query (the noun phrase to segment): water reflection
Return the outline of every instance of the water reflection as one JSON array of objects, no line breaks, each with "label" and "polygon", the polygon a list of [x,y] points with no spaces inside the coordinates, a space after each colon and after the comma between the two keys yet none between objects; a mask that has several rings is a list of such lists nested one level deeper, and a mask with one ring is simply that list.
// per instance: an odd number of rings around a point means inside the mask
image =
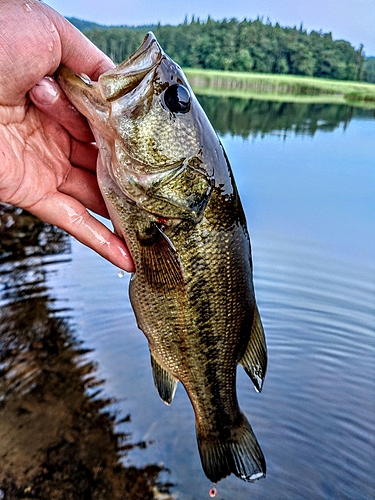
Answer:
[{"label": "water reflection", "polygon": [[170,499],[168,484],[161,482],[162,466],[153,464],[141,467],[124,466],[123,459],[133,447],[144,448],[146,443],[131,443],[129,434],[115,431],[117,424],[130,421],[129,415],[122,419],[111,412],[110,405],[114,402],[102,395],[103,381],[97,379],[95,364],[84,357],[87,352],[76,340],[69,317],[69,310],[60,307],[51,295],[45,281],[49,270],[43,255],[66,255],[69,250],[69,240],[66,234],[35,219],[27,213],[2,206],[0,214],[1,232],[0,302],[0,499],[25,498],[52,499]]},{"label": "water reflection", "polygon": [[360,109],[347,105],[308,103],[297,103],[223,97],[199,96],[199,100],[203,107],[216,131],[221,135],[237,135],[245,138],[272,133],[277,133],[281,135],[286,135],[291,132],[300,135],[314,136],[317,131],[332,131],[341,126],[345,129],[354,116],[369,117],[375,117],[375,110]]},{"label": "water reflection", "polygon": [[32,257],[34,258],[49,255],[64,254],[69,252],[70,246],[70,241],[66,234],[54,226],[44,223],[27,212],[20,209],[14,209],[11,205],[0,204],[0,264],[7,262],[15,263],[27,257]]}]

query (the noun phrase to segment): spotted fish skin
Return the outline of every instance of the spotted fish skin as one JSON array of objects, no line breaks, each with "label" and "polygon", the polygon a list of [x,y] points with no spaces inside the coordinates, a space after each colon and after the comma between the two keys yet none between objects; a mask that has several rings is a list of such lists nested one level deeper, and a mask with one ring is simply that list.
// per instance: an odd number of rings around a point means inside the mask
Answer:
[{"label": "spotted fish skin", "polygon": [[138,325],[148,339],[155,385],[162,399],[168,404],[172,402],[178,380],[182,383],[194,408],[198,446],[204,472],[211,481],[216,482],[232,473],[245,480],[252,481],[265,476],[266,466],[264,456],[248,421],[239,408],[236,392],[236,367],[240,362],[253,382],[257,391],[261,391],[267,364],[266,342],[254,295],[250,241],[244,214],[228,160],[221,144],[193,93],[181,69],[164,53],[153,35],[149,33],[138,51],[116,68],[102,75],[97,83],[80,76],[61,66],[56,78],[71,101],[88,119],[100,149],[98,168],[99,183],[116,231],[124,237],[135,263],[136,270],[131,279],[129,292]]}]

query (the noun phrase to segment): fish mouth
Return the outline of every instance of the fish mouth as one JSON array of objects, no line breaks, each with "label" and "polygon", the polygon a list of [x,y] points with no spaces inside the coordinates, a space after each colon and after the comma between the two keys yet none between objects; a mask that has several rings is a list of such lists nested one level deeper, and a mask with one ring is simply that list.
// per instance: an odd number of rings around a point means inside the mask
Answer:
[{"label": "fish mouth", "polygon": [[123,96],[135,88],[147,74],[157,66],[165,55],[155,36],[152,32],[148,32],[146,35],[142,44],[131,56],[113,70],[110,70],[100,76],[98,81],[100,90],[103,97],[110,102]]},{"label": "fish mouth", "polygon": [[137,87],[147,74],[154,70],[166,56],[153,33],[147,33],[141,46],[127,59],[115,68],[104,73],[99,77],[97,82],[92,80],[86,75],[78,75],[68,68],[62,65],[58,69],[55,75],[58,82],[68,97],[79,111],[96,122],[100,114],[103,122],[108,118],[110,103],[115,100],[127,94]]}]

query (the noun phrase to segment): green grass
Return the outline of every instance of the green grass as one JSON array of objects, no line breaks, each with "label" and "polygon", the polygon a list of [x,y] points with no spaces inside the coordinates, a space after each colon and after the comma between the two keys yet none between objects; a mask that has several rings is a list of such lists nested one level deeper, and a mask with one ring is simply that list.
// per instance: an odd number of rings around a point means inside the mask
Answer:
[{"label": "green grass", "polygon": [[349,103],[366,107],[375,107],[375,84],[299,76],[233,72],[225,71],[194,69],[183,69],[195,92],[202,95],[215,95],[289,101],[298,102]]}]

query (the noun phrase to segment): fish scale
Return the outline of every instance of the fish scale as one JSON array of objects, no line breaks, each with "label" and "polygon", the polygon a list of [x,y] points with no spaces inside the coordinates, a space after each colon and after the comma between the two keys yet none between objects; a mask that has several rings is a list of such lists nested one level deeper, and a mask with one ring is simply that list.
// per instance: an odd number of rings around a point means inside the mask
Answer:
[{"label": "fish scale", "polygon": [[216,482],[232,473],[249,482],[265,476],[266,466],[263,454],[247,419],[239,408],[236,391],[237,364],[241,363],[258,391],[262,389],[267,363],[265,336],[254,296],[250,242],[244,214],[227,157],[221,144],[193,93],[181,69],[162,51],[153,34],[149,33],[141,47],[127,60],[99,77],[99,82],[91,82],[62,67],[57,72],[58,81],[71,101],[88,119],[100,149],[98,179],[111,219],[118,234],[123,236],[132,254],[136,270],[130,281],[129,294],[139,328],[144,332],[149,344],[154,381],[160,396],[167,404],[171,404],[179,380],[184,387],[195,411],[197,442],[204,472],[211,481]]}]

